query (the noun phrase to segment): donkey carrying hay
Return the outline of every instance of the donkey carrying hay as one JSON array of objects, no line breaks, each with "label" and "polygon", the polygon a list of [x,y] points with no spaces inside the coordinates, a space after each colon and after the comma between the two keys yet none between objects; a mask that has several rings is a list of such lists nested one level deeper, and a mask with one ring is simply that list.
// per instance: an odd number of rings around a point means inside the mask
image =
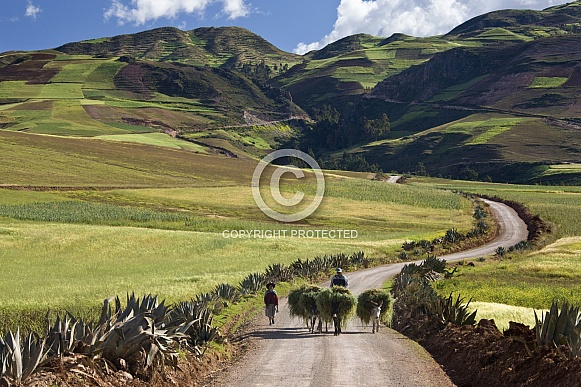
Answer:
[{"label": "donkey carrying hay", "polygon": [[340,335],[342,326],[344,326],[349,318],[353,316],[356,304],[356,300],[349,290],[342,287],[336,286],[332,288],[321,290],[317,296],[316,301],[317,308],[319,312],[321,320],[327,323],[332,322],[334,323],[335,335]]},{"label": "donkey carrying hay", "polygon": [[381,321],[388,309],[391,299],[390,294],[386,291],[378,289],[369,289],[359,295],[356,312],[363,324],[368,325],[371,321],[373,325],[372,333],[378,332]]}]

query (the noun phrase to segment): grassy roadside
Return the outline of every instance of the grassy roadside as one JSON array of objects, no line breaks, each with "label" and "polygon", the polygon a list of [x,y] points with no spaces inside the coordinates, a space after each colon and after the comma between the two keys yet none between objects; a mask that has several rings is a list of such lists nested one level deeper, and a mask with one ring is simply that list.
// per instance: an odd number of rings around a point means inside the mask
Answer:
[{"label": "grassy roadside", "polygon": [[458,267],[456,275],[450,279],[436,282],[433,287],[442,295],[457,294],[473,299],[472,308],[478,310],[478,318],[493,318],[500,327],[507,327],[509,320],[522,322],[528,324],[534,324],[534,316],[532,308],[539,310],[548,309],[554,299],[570,301],[574,305],[581,305],[581,229],[578,220],[581,215],[581,208],[578,204],[581,199],[581,188],[572,186],[526,186],[473,182],[450,181],[430,178],[412,178],[411,183],[419,185],[428,184],[432,187],[438,187],[494,196],[523,203],[535,214],[557,226],[553,238],[557,240],[538,251],[528,251],[518,254],[508,254],[500,259],[489,259],[483,262],[473,262],[474,266],[463,265]]},{"label": "grassy roadside", "polygon": [[452,293],[472,297],[474,301],[505,304],[538,309],[548,309],[554,299],[568,300],[574,305],[581,305],[581,248],[581,238],[563,238],[539,251],[521,255],[516,255],[510,259],[492,260],[482,263],[476,262],[474,267],[465,265],[459,267],[456,275],[450,279],[435,283],[434,287],[442,294]]}]

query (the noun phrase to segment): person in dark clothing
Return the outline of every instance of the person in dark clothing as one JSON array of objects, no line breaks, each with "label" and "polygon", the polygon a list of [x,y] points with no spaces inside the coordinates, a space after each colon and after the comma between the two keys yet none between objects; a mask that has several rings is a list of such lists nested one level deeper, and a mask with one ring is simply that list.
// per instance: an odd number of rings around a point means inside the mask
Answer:
[{"label": "person in dark clothing", "polygon": [[341,268],[337,268],[336,271],[336,276],[335,274],[331,280],[331,282],[330,287],[337,286],[342,286],[346,288],[348,287],[348,280],[346,276],[344,276]]},{"label": "person in dark clothing", "polygon": [[276,291],[274,290],[275,284],[271,282],[266,285],[267,289],[264,296],[265,310],[265,314],[269,319],[269,325],[275,324],[274,318],[278,310],[278,297]]}]

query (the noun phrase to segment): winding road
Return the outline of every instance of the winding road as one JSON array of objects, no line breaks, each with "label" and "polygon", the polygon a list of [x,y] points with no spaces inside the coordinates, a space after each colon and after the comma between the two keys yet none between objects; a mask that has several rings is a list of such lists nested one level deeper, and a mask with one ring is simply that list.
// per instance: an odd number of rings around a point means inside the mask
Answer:
[{"label": "winding road", "polygon": [[[210,385],[217,386],[378,386],[388,387],[395,386],[433,387],[454,386],[442,369],[422,347],[404,336],[386,327],[376,334],[371,334],[371,327],[362,326],[358,319],[352,319],[342,335],[336,337],[331,334],[309,334],[301,321],[289,317],[286,299],[282,299],[275,325],[269,326],[266,317],[258,319],[246,335],[254,348],[237,363],[214,378]],[[508,247],[526,239],[528,234],[526,226],[513,209],[501,203],[485,200],[490,206],[500,226],[499,236],[492,242],[482,247],[442,257],[449,261],[479,257],[491,254],[500,246]],[[389,278],[400,271],[405,263],[398,263],[359,271],[347,274],[352,292],[356,295],[368,288],[379,287]]]}]

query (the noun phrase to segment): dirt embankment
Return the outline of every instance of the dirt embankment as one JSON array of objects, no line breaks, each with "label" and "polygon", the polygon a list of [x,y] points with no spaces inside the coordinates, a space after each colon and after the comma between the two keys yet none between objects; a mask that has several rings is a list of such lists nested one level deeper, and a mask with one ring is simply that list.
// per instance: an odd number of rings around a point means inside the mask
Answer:
[{"label": "dirt embankment", "polygon": [[417,341],[426,348],[438,363],[442,365],[454,383],[459,387],[505,387],[523,386],[566,387],[581,386],[581,358],[569,360],[565,356],[567,351],[563,346],[558,350],[552,348],[535,346],[535,331],[521,324],[511,322],[510,328],[502,334],[492,320],[481,320],[477,326],[468,326],[460,327],[450,324],[439,331],[437,322],[424,317],[408,325],[399,327],[407,336]]}]

